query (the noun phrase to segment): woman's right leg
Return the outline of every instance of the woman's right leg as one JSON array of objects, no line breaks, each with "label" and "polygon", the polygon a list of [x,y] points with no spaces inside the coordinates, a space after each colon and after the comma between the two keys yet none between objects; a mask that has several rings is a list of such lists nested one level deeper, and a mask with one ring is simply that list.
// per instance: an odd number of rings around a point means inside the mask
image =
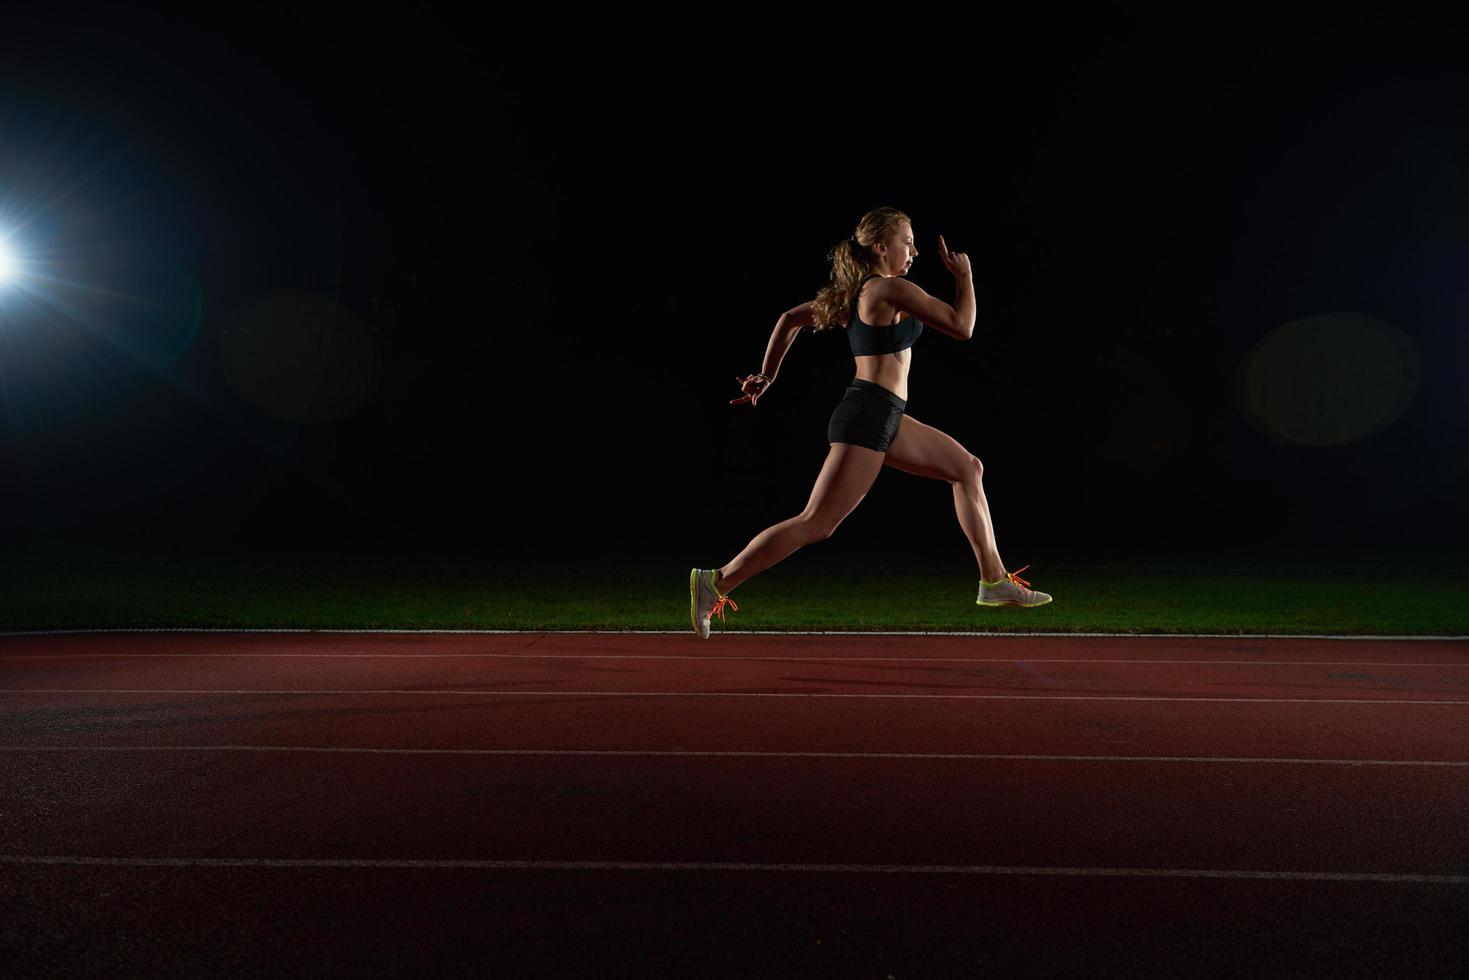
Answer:
[{"label": "woman's right leg", "polygon": [[720,569],[716,588],[725,595],[743,582],[780,561],[804,545],[830,537],[838,525],[866,495],[883,466],[885,453],[849,443],[833,443],[803,513],[763,530],[733,559]]}]

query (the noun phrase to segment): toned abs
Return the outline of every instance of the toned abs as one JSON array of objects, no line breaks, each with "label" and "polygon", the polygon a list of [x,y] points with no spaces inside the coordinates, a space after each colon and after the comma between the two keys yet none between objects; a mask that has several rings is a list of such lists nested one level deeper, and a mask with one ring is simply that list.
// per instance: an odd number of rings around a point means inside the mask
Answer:
[{"label": "toned abs", "polygon": [[[892,354],[870,355],[855,355],[856,377],[882,386],[907,401],[907,381],[912,351],[912,347]],[[898,310],[893,303],[884,299],[885,291],[880,284],[883,280],[875,279],[864,284],[858,298],[857,315],[865,324],[894,326],[910,315],[907,311]]]}]

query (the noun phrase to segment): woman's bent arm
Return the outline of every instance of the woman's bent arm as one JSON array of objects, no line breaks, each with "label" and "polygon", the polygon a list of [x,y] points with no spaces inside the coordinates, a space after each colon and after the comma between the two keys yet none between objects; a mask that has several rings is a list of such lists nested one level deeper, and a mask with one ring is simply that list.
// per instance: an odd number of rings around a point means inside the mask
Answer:
[{"label": "woman's bent arm", "polygon": [[782,315],[778,321],[771,335],[760,373],[770,380],[774,380],[784,357],[798,335],[803,325],[788,312]]},{"label": "woman's bent arm", "polygon": [[976,323],[977,304],[971,274],[956,276],[956,296],[955,307],[962,330],[967,323],[965,331],[966,339],[973,336]]}]

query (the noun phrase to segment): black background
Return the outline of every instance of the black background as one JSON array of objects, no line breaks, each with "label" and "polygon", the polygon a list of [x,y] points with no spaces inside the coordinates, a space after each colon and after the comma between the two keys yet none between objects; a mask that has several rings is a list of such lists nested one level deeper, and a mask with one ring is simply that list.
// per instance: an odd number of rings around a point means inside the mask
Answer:
[{"label": "black background", "polygon": [[[908,410],[979,456],[1006,567],[1078,556],[1276,554],[1314,546],[1436,562],[1465,544],[1469,210],[1465,73],[1455,25],[1403,15],[1159,21],[1122,7],[969,22],[843,13],[845,27],[796,27],[755,13],[700,27],[624,11],[533,26],[432,10],[151,22],[132,11],[13,23],[0,41],[0,222],[31,274],[0,298],[0,531],[12,555],[86,550],[333,551],[547,557],[592,562],[670,555],[707,568],[728,560],[759,530],[802,509],[827,451],[826,420],[854,370],[842,333],[802,334],[760,405],[731,407],[736,376],[758,371],[775,319],[826,282],[826,253],[874,206],[910,214],[920,250],[910,279],[947,302],[955,296],[934,239],[970,254],[980,304],[972,341],[926,330],[913,351]],[[1283,325],[1333,313],[1387,322],[1414,350],[1422,373],[1386,426],[1325,445],[1278,438],[1251,420],[1241,397],[1241,366]],[[947,486],[889,469],[823,550],[880,559],[972,561]],[[1361,399],[1361,376],[1309,358],[1290,368],[1324,419]],[[344,312],[329,332],[262,304],[272,296]],[[314,418],[280,418],[285,401]]]}]

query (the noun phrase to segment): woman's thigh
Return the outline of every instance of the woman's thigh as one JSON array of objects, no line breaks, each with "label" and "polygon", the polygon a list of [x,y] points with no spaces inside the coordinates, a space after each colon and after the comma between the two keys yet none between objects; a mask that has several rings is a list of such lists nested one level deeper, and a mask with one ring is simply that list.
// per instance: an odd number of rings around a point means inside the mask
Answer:
[{"label": "woman's thigh", "polygon": [[803,514],[815,521],[834,529],[856,506],[866,495],[882,468],[884,453],[849,443],[833,443],[816,481]]},{"label": "woman's thigh", "polygon": [[981,473],[982,467],[978,460],[956,440],[936,428],[922,423],[908,415],[903,415],[898,431],[887,449],[885,465],[926,478],[941,479],[953,483],[962,482]]}]

